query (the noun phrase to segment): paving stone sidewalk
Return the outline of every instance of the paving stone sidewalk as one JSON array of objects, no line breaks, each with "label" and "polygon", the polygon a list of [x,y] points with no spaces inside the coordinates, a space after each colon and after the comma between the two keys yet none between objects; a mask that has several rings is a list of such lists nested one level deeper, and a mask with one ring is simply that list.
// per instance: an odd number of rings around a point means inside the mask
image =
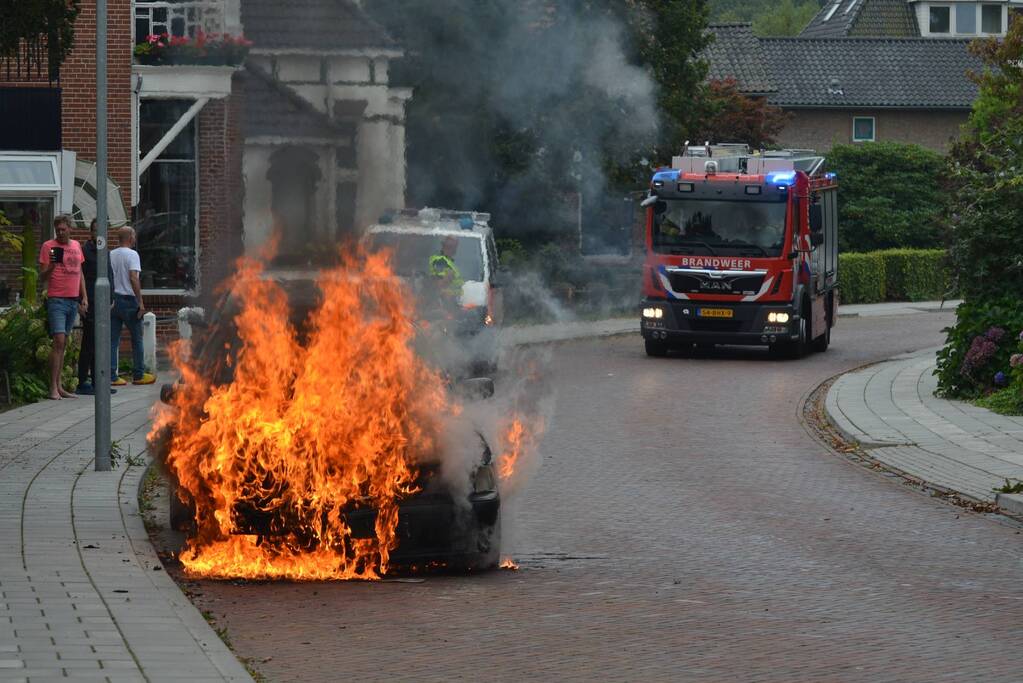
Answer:
[{"label": "paving stone sidewalk", "polygon": [[163,569],[149,541],[138,507],[138,489],[148,461],[144,448],[150,410],[158,396],[159,384],[146,387],[124,386],[112,399],[112,439],[119,442],[123,456],[112,472],[93,471],[94,400],[90,397],[39,403],[0,413],[0,682],[68,680],[105,681],[200,681],[251,680],[248,674]]},{"label": "paving stone sidewalk", "polygon": [[954,491],[979,502],[996,503],[1008,513],[1023,516],[1023,496],[996,493],[994,489],[1002,486],[1006,479],[1023,480],[1023,417],[1003,416],[961,401],[940,399],[933,395],[938,381],[934,375],[936,347],[900,357],[841,376],[831,387],[826,398],[826,409],[829,419],[847,438],[859,442],[869,455],[890,468],[940,488]]}]

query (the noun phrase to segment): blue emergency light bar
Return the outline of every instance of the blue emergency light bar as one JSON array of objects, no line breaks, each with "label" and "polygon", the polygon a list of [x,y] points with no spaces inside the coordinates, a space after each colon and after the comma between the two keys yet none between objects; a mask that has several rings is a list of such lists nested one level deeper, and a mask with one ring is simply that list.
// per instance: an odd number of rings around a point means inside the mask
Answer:
[{"label": "blue emergency light bar", "polygon": [[651,181],[654,188],[661,188],[668,184],[676,182],[681,172],[677,170],[663,170],[655,173]]},{"label": "blue emergency light bar", "polygon": [[784,185],[786,186],[794,183],[796,175],[796,171],[782,171],[769,173],[766,178],[767,183],[781,186]]}]

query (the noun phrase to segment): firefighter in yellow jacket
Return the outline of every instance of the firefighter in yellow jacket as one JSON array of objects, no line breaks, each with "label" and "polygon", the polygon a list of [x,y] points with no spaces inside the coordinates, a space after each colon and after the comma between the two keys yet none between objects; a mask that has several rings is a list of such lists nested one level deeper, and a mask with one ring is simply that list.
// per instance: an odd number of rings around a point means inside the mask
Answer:
[{"label": "firefighter in yellow jacket", "polygon": [[453,260],[458,248],[458,238],[452,235],[447,235],[443,240],[441,246],[441,253],[432,255],[429,262],[431,276],[436,280],[438,290],[446,304],[457,307],[460,299],[464,282],[458,269]]}]

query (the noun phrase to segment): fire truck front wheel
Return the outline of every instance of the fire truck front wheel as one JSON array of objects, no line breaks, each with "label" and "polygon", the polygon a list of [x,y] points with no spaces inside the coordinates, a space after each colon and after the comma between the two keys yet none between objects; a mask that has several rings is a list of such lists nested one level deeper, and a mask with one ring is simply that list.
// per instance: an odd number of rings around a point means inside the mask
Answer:
[{"label": "fire truck front wheel", "polygon": [[[809,320],[804,316],[800,316],[799,321],[798,336],[797,340],[776,343],[770,345],[770,350],[772,354],[785,358],[794,359],[798,359],[804,357],[808,352],[810,346],[810,342],[808,328]],[[808,307],[803,309],[808,310]]]},{"label": "fire truck front wheel", "polygon": [[645,339],[645,348],[647,356],[656,357],[663,357],[667,356],[668,348],[667,343],[660,341]]}]

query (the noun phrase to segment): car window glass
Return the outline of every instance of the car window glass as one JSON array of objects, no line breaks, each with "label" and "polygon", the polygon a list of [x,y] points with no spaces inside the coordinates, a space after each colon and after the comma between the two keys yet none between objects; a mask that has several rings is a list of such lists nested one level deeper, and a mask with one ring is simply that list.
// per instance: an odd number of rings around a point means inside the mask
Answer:
[{"label": "car window glass", "polygon": [[[441,252],[441,242],[444,236],[418,233],[378,232],[371,234],[370,249],[375,250],[386,248],[393,251],[393,267],[397,274],[404,277],[428,274],[430,257]],[[481,239],[477,236],[458,236],[458,250],[453,259],[463,280],[483,281],[483,260]]]}]

